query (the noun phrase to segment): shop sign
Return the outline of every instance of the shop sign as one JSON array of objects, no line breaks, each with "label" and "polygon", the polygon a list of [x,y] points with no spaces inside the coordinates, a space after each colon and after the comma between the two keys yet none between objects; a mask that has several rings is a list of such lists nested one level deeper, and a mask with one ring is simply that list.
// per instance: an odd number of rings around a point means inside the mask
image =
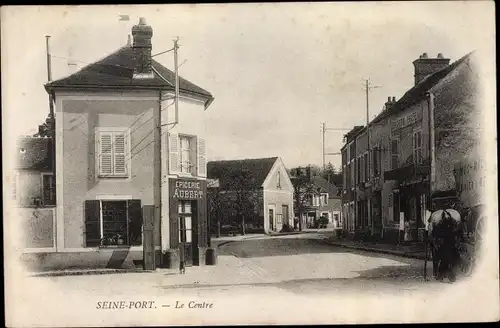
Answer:
[{"label": "shop sign", "polygon": [[414,124],[422,119],[422,112],[420,111],[415,111],[398,119],[392,122],[391,131],[393,131],[404,128],[405,127]]},{"label": "shop sign", "polygon": [[204,194],[202,186],[202,182],[198,181],[186,181],[178,180],[174,182],[174,188],[172,197],[175,199],[200,199],[204,197]]}]

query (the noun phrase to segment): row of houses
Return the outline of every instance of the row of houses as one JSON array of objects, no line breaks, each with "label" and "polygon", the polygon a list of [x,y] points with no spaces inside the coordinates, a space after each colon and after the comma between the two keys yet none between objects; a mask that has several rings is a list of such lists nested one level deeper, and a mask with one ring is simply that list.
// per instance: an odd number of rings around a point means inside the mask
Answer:
[{"label": "row of houses", "polygon": [[[365,126],[355,126],[344,137],[345,145],[341,148],[344,187],[342,193],[342,210],[345,220],[344,229],[352,236],[362,236],[394,242],[400,240],[403,227],[410,230],[411,240],[421,240],[425,228],[426,212],[431,206],[430,198],[444,206],[449,202],[457,202],[457,193],[463,189],[455,181],[455,168],[479,145],[481,126],[481,96],[475,55],[474,51],[452,63],[440,54],[435,58],[431,58],[425,53],[413,62],[415,75],[414,86],[400,98],[389,97],[382,112]],[[484,185],[472,182],[465,188],[480,191]]]},{"label": "row of houses", "polygon": [[246,232],[255,232],[272,233],[303,228],[314,227],[320,217],[325,217],[333,227],[340,227],[342,223],[340,213],[340,196],[336,186],[319,176],[315,175],[306,176],[308,189],[297,183],[298,177],[295,173],[291,175],[280,157],[269,158],[215,161],[208,163],[208,178],[217,181],[213,194],[217,195],[212,201],[214,210],[212,224],[214,230],[217,226],[215,219],[234,227],[244,224]]},{"label": "row of houses", "polygon": [[[178,267],[181,253],[187,266],[205,264],[209,246],[208,181],[217,179],[223,192],[229,193],[235,178],[245,178],[245,192],[256,191],[256,200],[246,227],[268,233],[282,230],[284,225],[294,226],[293,183],[280,157],[207,163],[205,114],[214,100],[211,93],[181,77],[178,81],[180,111],[174,107],[176,75],[151,57],[153,30],[142,17],[133,28],[126,44],[105,57],[44,86],[56,111],[49,114],[49,125],[39,127],[47,137],[22,137],[16,147],[18,161],[15,167],[11,190],[20,229],[25,232],[21,258],[37,269],[51,269],[77,267],[135,267],[147,255],[155,257],[158,265],[170,268]],[[161,149],[155,148],[155,128],[160,125]],[[335,214],[314,203],[309,211],[320,210],[332,218]],[[223,207],[234,211],[234,199]],[[160,165],[153,160],[160,153]],[[161,189],[161,200],[157,198],[157,189]],[[155,175],[161,167],[161,176]]]}]

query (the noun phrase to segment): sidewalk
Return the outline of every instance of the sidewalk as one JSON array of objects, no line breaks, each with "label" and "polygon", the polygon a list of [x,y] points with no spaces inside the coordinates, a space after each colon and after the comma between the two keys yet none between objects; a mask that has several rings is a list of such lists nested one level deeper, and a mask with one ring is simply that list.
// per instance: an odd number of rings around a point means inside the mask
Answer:
[{"label": "sidewalk", "polygon": [[372,243],[366,242],[345,240],[337,239],[333,239],[325,238],[324,241],[331,245],[347,248],[379,253],[395,255],[410,258],[421,259],[425,259],[425,247],[424,243],[420,242],[415,242],[411,244],[407,245],[399,245],[376,243]]}]

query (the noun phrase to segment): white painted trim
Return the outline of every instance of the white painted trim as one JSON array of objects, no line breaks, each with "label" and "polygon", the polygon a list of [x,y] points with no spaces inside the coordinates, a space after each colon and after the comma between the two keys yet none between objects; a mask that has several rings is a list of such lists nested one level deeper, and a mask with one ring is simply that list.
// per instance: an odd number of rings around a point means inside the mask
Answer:
[{"label": "white painted trim", "polygon": [[264,193],[267,192],[276,193],[285,194],[289,194],[293,195],[293,191],[277,190],[263,189]]},{"label": "white painted trim", "polygon": [[[56,92],[56,99],[61,100],[94,100],[139,101],[149,100],[158,101],[158,90],[125,91],[95,91],[85,90],[77,91]],[[205,101],[204,99],[209,97],[182,94],[182,90],[179,96],[179,100],[191,102],[204,105]],[[166,91],[168,92],[162,92],[162,100],[166,100],[167,98],[176,96],[174,92]]]},{"label": "white painted trim", "polygon": [[[127,249],[131,251],[143,251],[143,246],[132,246],[130,247],[117,248],[95,247],[91,247],[85,248],[87,247],[75,248],[65,248],[59,251],[60,253],[64,253],[85,252],[111,252],[117,250],[123,250]],[[155,246],[155,250],[161,250],[161,246]]]},{"label": "white painted trim", "polygon": [[83,91],[63,92],[57,92],[56,97],[57,101],[64,100],[116,100],[131,101],[158,100],[158,91],[119,91],[115,92],[109,91],[97,91],[81,90]]},{"label": "white painted trim", "polygon": [[56,247],[52,247],[50,248],[25,248],[23,251],[23,253],[50,253],[57,252]]},{"label": "white painted trim", "polygon": [[96,195],[95,198],[97,200],[105,200],[103,201],[110,200],[132,200],[134,196],[130,195],[126,195],[112,194],[99,194],[101,195]]},{"label": "white painted trim", "polygon": [[64,179],[63,181],[64,173],[64,157],[63,138],[64,130],[63,121],[64,123],[63,99],[56,98],[56,113],[55,117],[56,125],[56,197],[56,204],[57,212],[56,210],[57,225],[55,230],[56,232],[56,247],[57,251],[64,247]]}]

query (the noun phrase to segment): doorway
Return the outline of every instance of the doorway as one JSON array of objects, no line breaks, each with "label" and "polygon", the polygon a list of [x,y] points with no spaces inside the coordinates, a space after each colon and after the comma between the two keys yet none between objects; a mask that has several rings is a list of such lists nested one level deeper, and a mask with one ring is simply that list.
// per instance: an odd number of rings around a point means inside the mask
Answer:
[{"label": "doorway", "polygon": [[276,229],[275,224],[275,207],[270,205],[268,211],[269,229],[270,231],[274,231]]},{"label": "doorway", "polygon": [[282,214],[283,224],[290,225],[289,209],[288,205],[282,205]]},{"label": "doorway", "polygon": [[185,266],[193,266],[193,227],[194,207],[192,201],[179,201],[178,205],[179,233],[179,246],[181,254],[180,255],[183,260]]}]

